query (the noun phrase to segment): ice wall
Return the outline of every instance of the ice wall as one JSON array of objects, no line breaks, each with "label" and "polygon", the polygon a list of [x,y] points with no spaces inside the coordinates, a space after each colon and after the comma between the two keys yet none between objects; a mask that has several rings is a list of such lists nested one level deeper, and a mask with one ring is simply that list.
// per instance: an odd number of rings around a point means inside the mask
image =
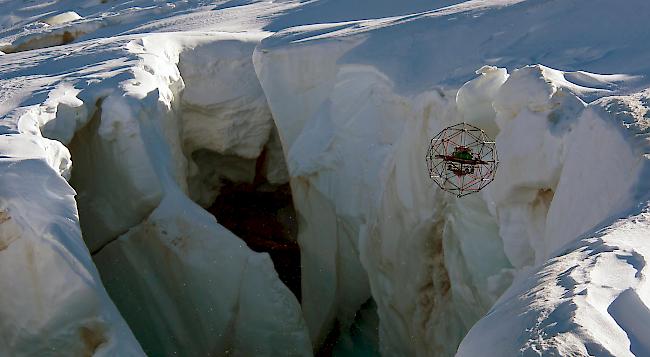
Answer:
[{"label": "ice wall", "polygon": [[[251,57],[253,48],[263,34],[249,35],[198,34],[161,35],[150,38],[127,37],[104,45],[96,53],[98,59],[106,52],[119,60],[86,64],[73,55],[66,59],[69,66],[81,65],[83,70],[71,71],[75,76],[50,78],[51,91],[45,102],[34,105],[19,123],[31,135],[49,144],[38,150],[20,150],[21,155],[31,158],[42,158],[58,171],[34,170],[39,180],[47,174],[54,175],[52,200],[64,200],[68,206],[61,214],[72,219],[63,230],[51,232],[52,240],[67,242],[67,234],[80,237],[72,189],[59,175],[64,174],[76,189],[84,237],[110,296],[120,310],[119,314],[100,284],[87,250],[76,249],[68,264],[78,267],[71,270],[48,265],[50,274],[75,282],[75,273],[84,275],[86,289],[70,287],[75,294],[86,293],[77,299],[69,294],[57,296],[62,302],[51,309],[56,313],[48,326],[68,336],[52,335],[63,348],[76,342],[70,335],[79,336],[77,348],[106,349],[108,355],[132,355],[137,354],[168,355],[179,353],[190,355],[276,355],[299,356],[311,355],[312,348],[298,302],[279,279],[267,254],[254,253],[240,239],[217,223],[214,218],[188,197],[190,187],[187,182],[193,173],[187,159],[196,150],[224,150],[250,158],[258,155],[272,136],[270,118],[258,84],[247,87],[243,84],[239,93],[229,92],[225,105],[220,107],[217,95],[214,106],[201,101],[214,82],[235,89],[241,78],[255,78]],[[28,348],[39,349],[38,344],[28,345],[24,336],[41,336],[45,331],[18,332],[8,345],[12,355],[30,354]],[[179,70],[184,59],[190,64],[202,57],[215,61],[196,77],[187,72],[188,93]],[[228,103],[232,109],[249,98],[259,110],[228,114]],[[57,220],[57,210],[43,216],[43,226],[48,227]],[[40,137],[41,130],[47,136],[68,145],[74,162],[71,169],[69,151],[60,144]],[[10,331],[18,319],[10,315],[4,331]],[[211,120],[212,124],[194,131],[199,120]],[[30,141],[28,135],[19,133],[15,139]],[[25,279],[29,279],[28,265],[31,259],[27,253]],[[120,312],[132,329],[133,335],[121,319]],[[57,347],[51,340],[43,339],[42,343]],[[77,301],[88,309],[69,305]],[[203,116],[197,120],[194,111],[202,111]],[[77,273],[81,267],[91,272]],[[141,350],[133,336],[143,345]],[[12,294],[7,301],[17,300]],[[186,122],[190,130],[183,131]]]},{"label": "ice wall", "polygon": [[[241,92],[234,91],[246,76],[254,76],[250,57],[257,37],[224,35],[211,37],[191,36],[163,41],[154,37],[131,43],[131,51],[142,51],[144,72],[135,78],[142,83],[159,83],[142,97],[140,87],[126,92],[138,102],[131,103],[103,101],[101,123],[95,138],[106,141],[100,126],[110,123],[113,113],[118,113],[124,125],[112,127],[117,130],[133,126],[139,132],[136,136],[118,133],[114,136],[141,146],[146,165],[126,172],[136,178],[153,177],[145,189],[156,191],[160,198],[151,211],[139,216],[141,220],[98,252],[95,259],[107,288],[148,354],[219,355],[229,353],[236,355],[311,355],[311,346],[298,303],[293,295],[280,281],[267,254],[254,253],[238,238],[218,224],[213,217],[188,198],[187,178],[192,176],[185,160],[194,150],[203,149],[253,158],[257,156],[269,138],[271,126],[263,98],[259,99],[255,86],[240,86]],[[203,70],[194,77],[188,68],[201,58],[212,60]],[[94,171],[94,175],[105,175],[116,180],[124,172]],[[248,97],[259,108],[247,113],[245,103]],[[144,200],[149,196],[130,191],[131,200]],[[226,87],[234,90],[221,92],[230,96],[221,102],[217,90]],[[185,84],[188,91],[180,93],[180,82]],[[176,63],[188,78],[181,78]]]},{"label": "ice wall", "polygon": [[69,177],[71,162],[68,150],[58,142],[43,138],[35,128],[39,110],[32,109],[4,119],[0,142],[0,256],[0,354],[6,356],[58,355],[62,354],[104,356],[144,356],[142,349],[106,292],[82,238],[73,190],[64,179]]},{"label": "ice wall", "polygon": [[486,122],[494,129],[494,109],[485,114],[481,111],[507,77],[506,71],[487,66],[481,69],[479,79],[465,86],[457,101],[455,91],[428,91],[413,97],[396,94],[393,81],[372,66],[340,64],[341,56],[359,42],[329,42],[317,45],[275,47],[272,38],[256,51],[255,65],[283,142],[297,211],[302,218],[299,235],[303,265],[303,310],[315,343],[320,344],[336,319],[346,329],[356,310],[368,297],[366,274],[379,314],[381,352],[388,355],[406,355],[451,354],[466,331],[494,302],[512,279],[511,264],[504,254],[495,219],[490,215],[486,203],[476,196],[459,203],[433,188],[422,165],[430,136],[449,124],[461,121],[464,115],[472,122]]},{"label": "ice wall", "polygon": [[234,182],[252,182],[255,175],[255,161],[266,149],[265,174],[274,183],[287,183],[284,157],[275,132],[267,102],[254,70],[251,55],[255,47],[265,35],[261,34],[234,37],[223,34],[224,38],[217,46],[213,44],[198,44],[190,50],[182,51],[179,60],[179,70],[185,84],[181,105],[182,137],[183,152],[189,160],[189,196],[204,207],[209,207],[219,192],[219,181],[225,177]]},{"label": "ice wall", "polygon": [[645,274],[649,251],[647,241],[648,163],[646,155],[648,144],[648,91],[629,96],[605,98],[589,105],[575,120],[573,129],[567,133],[560,177],[543,226],[544,244],[539,253],[546,256],[543,264],[516,281],[487,315],[474,326],[459,348],[458,356],[473,356],[477,354],[508,355],[519,353],[574,355],[614,355],[618,356],[647,355],[650,350],[645,338],[650,331],[647,324],[650,314]]},{"label": "ice wall", "polygon": [[[492,4],[471,2],[408,18],[308,26],[282,31],[264,40],[254,53],[255,66],[282,140],[298,214],[303,218],[299,236],[303,260],[303,308],[314,342],[319,345],[335,320],[346,327],[353,311],[369,292],[360,288],[359,264],[364,268],[380,319],[379,332],[380,351],[386,355],[453,355],[466,332],[497,302],[513,281],[520,281],[569,243],[611,214],[621,211],[631,198],[620,192],[598,198],[585,214],[575,216],[554,208],[559,204],[577,205],[580,201],[561,182],[574,174],[564,164],[575,142],[573,135],[589,101],[626,90],[638,90],[639,78],[629,75],[598,75],[586,72],[562,72],[541,65],[525,66],[520,62],[526,58],[577,68],[621,70],[626,73],[644,73],[645,68],[633,60],[621,68],[613,65],[610,58],[585,49],[575,52],[577,38],[554,41],[566,31],[573,34],[575,22],[565,16],[588,17],[609,8],[605,3],[587,7],[593,12],[578,11],[579,6],[556,7],[530,2]],[[497,140],[501,161],[496,180],[482,193],[458,201],[435,189],[427,176],[423,163],[429,139],[444,127],[463,121],[479,125]],[[633,156],[617,160],[603,146],[593,151],[624,166]],[[632,15],[634,25],[612,24],[628,32],[643,21]],[[621,44],[603,34],[606,49],[620,48]],[[541,47],[546,55],[530,56],[530,49]],[[511,74],[506,71],[483,63],[497,63],[509,67]],[[616,176],[602,180],[606,186],[624,178]],[[479,76],[468,82],[470,64]],[[604,190],[588,184],[584,187],[594,193]],[[476,33],[474,25],[495,30]],[[545,24],[526,33],[532,22]],[[592,161],[577,166],[588,168]],[[559,199],[558,190],[567,197]]]}]

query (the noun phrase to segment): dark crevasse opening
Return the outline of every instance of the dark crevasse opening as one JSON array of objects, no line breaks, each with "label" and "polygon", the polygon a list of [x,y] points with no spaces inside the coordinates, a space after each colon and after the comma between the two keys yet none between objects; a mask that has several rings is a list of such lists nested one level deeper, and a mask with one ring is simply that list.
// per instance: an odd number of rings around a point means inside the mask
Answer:
[{"label": "dark crevasse opening", "polygon": [[356,313],[354,320],[349,328],[343,329],[339,322],[337,321],[324,342],[315,354],[315,357],[327,357],[331,356],[340,357],[376,357],[380,356],[379,349],[379,336],[378,332],[379,322],[376,303],[371,297],[369,300],[364,303]]},{"label": "dark crevasse opening", "polygon": [[260,173],[265,157],[264,153],[257,159],[255,179],[251,183],[245,182],[234,182],[223,178],[220,183],[219,193],[212,205],[206,209],[214,215],[218,222],[246,242],[251,249],[257,252],[266,252],[270,255],[280,279],[295,295],[300,302],[301,296],[301,275],[300,250],[297,241],[298,226],[290,188],[289,184],[274,185],[268,182]]}]

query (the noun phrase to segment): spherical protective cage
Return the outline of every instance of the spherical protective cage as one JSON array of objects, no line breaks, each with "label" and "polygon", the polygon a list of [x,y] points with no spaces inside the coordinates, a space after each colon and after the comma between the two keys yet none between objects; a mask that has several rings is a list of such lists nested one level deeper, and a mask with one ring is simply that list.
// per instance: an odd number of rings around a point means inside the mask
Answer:
[{"label": "spherical protective cage", "polygon": [[[493,181],[498,164],[498,160],[495,142],[487,136],[483,130],[466,123],[461,123],[446,128],[432,138],[426,158],[429,175],[441,189],[460,197],[479,191]],[[453,155],[458,148],[467,148],[472,154],[474,159],[469,163],[465,160],[453,160]]]}]

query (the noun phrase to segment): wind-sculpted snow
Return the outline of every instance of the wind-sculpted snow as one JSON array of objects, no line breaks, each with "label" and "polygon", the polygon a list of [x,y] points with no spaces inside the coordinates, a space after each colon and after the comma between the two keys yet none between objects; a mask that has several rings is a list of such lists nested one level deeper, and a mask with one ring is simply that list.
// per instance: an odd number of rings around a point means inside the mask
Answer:
[{"label": "wind-sculpted snow", "polygon": [[646,356],[650,351],[647,344],[649,304],[645,279],[646,261],[649,252],[645,241],[648,234],[646,212],[617,222],[603,230],[585,237],[567,246],[563,253],[551,259],[526,278],[516,282],[490,312],[474,326],[459,348],[458,356],[493,355],[549,355]]}]

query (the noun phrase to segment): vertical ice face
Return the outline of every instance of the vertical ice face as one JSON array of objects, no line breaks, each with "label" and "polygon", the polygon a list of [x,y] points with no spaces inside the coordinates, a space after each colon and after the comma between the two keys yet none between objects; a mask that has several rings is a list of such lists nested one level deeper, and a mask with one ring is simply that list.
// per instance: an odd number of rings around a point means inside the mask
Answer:
[{"label": "vertical ice face", "polygon": [[487,311],[512,279],[512,266],[504,254],[497,223],[480,194],[457,200],[435,189],[422,167],[427,145],[417,146],[413,142],[427,143],[431,136],[447,125],[463,121],[480,124],[488,129],[494,128],[494,114],[490,104],[507,76],[506,70],[485,67],[477,71],[478,77],[464,85],[458,93],[443,95],[434,92],[420,95],[409,104],[413,109],[393,147],[388,163],[389,175],[381,190],[381,199],[376,218],[370,220],[367,233],[360,246],[362,261],[369,274],[374,298],[377,302],[380,319],[380,348],[384,354],[423,355],[453,355],[456,345],[475,321]]},{"label": "vertical ice face", "polygon": [[[155,85],[144,94],[142,87],[127,88],[125,99],[107,97],[102,103],[102,121],[94,137],[105,138],[104,126],[113,130],[133,127],[133,135],[119,135],[111,142],[128,141],[133,153],[129,159],[138,162],[138,155],[144,156],[140,165],[125,172],[113,171],[94,172],[116,180],[122,177],[153,177],[146,189],[156,192],[160,198],[151,211],[139,216],[141,220],[107,244],[94,256],[108,291],[148,354],[165,355],[180,353],[191,355],[279,355],[302,356],[311,354],[311,345],[298,303],[290,291],[279,280],[268,255],[253,252],[236,236],[217,223],[214,217],[188,198],[186,184],[188,173],[184,157],[201,148],[254,159],[268,140],[271,126],[264,100],[259,94],[259,84],[237,87],[238,79],[254,76],[250,59],[255,39],[220,37],[169,38],[170,44],[163,46],[155,39],[131,44],[131,50],[155,54],[154,61],[166,58],[169,66],[176,66],[175,60],[187,60],[190,65],[204,57],[213,62],[202,70],[180,66],[188,76],[182,80],[187,91],[180,93],[180,72],[151,63],[145,54],[143,64],[150,69],[137,80]],[[146,200],[148,196],[133,192],[129,200],[115,200],[124,204]],[[232,82],[241,92],[222,90]],[[253,113],[246,110],[248,98],[253,98]],[[82,175],[89,162],[80,162]],[[219,93],[232,96],[223,100]],[[230,169],[216,167],[217,171]]]},{"label": "vertical ice face", "polygon": [[[59,84],[46,103],[24,112],[14,129],[16,136],[2,136],[3,156],[18,158],[9,163],[1,178],[8,180],[1,197],[15,197],[3,204],[2,229],[8,232],[4,251],[12,251],[11,258],[2,260],[7,274],[18,269],[21,278],[1,280],[22,282],[19,289],[3,289],[7,308],[2,332],[4,355],[32,355],[50,347],[81,354],[132,356],[142,354],[167,355],[181,352],[190,355],[264,355],[311,356],[312,347],[298,301],[278,277],[267,254],[256,253],[189,198],[187,154],[194,150],[224,148],[225,152],[255,158],[269,140],[272,124],[258,83],[244,85],[233,101],[204,103],[216,81],[223,87],[242,78],[256,79],[250,56],[259,35],[159,36],[153,41],[139,39],[113,44],[111,50],[120,53],[125,62],[97,64],[87,72],[103,74],[102,78],[74,78]],[[183,93],[184,84],[178,68],[181,53],[197,48],[197,57],[205,56],[215,61],[201,76],[188,75],[188,93]],[[84,237],[112,300],[107,295],[82,240],[72,189],[60,175],[70,176],[70,154],[60,143],[41,138],[39,129],[69,145],[73,161],[71,183],[76,188]],[[203,103],[207,108],[201,117],[184,118],[183,96],[198,111]],[[217,124],[183,134],[185,119],[192,125],[203,119]],[[19,183],[18,176],[38,188],[11,193]],[[238,104],[246,108],[249,97],[255,110],[237,112]],[[220,47],[224,50],[221,62],[214,56]],[[44,307],[33,310],[24,305],[30,303]],[[282,165],[277,157],[268,165]],[[224,113],[224,131],[218,119]],[[28,219],[29,210],[39,217]],[[35,311],[31,316],[19,311]],[[267,167],[268,173],[279,168]],[[231,66],[240,72],[227,71]],[[192,61],[187,52],[183,58]]]},{"label": "vertical ice face", "polygon": [[[319,346],[338,320],[343,331],[349,327],[357,310],[370,296],[366,274],[358,258],[358,238],[364,224],[363,212],[378,198],[370,195],[366,187],[373,186],[379,168],[376,161],[367,159],[385,152],[385,147],[376,140],[391,140],[392,130],[388,129],[383,132],[370,118],[384,110],[401,112],[399,98],[392,98],[382,105],[380,101],[387,85],[380,77],[375,89],[378,93],[374,94],[366,85],[375,81],[378,74],[367,67],[351,68],[343,73],[337,71],[336,60],[346,50],[347,44],[334,45],[304,53],[304,57],[296,58],[293,52],[257,50],[254,58],[256,71],[270,106],[284,151],[291,180],[292,193],[299,220],[298,239],[301,251],[302,273],[302,308],[314,345]],[[341,138],[339,128],[349,127],[345,139]],[[358,107],[353,99],[363,98],[364,105]],[[331,92],[337,84],[346,90]],[[331,198],[340,196],[341,202]],[[391,129],[394,125],[386,121]]]},{"label": "vertical ice face", "polygon": [[266,101],[253,67],[252,52],[259,40],[259,36],[249,36],[248,38],[224,40],[218,45],[198,45],[190,51],[182,52],[179,59],[179,69],[185,83],[184,95],[182,101],[183,143],[185,152],[191,153],[199,148],[212,150],[221,154],[237,155],[243,158],[255,158],[259,156],[273,126]]},{"label": "vertical ice face", "polygon": [[[650,351],[639,336],[649,331],[645,323],[648,317],[647,287],[643,278],[649,251],[645,237],[648,233],[647,212],[648,188],[647,181],[648,91],[624,97],[607,97],[590,104],[582,111],[570,98],[572,92],[555,90],[547,91],[550,104],[562,92],[564,97],[560,104],[551,106],[554,110],[523,111],[526,115],[518,114],[510,125],[514,127],[517,120],[537,116],[542,125],[536,140],[530,139],[539,146],[528,158],[536,166],[507,172],[513,177],[511,185],[541,189],[542,185],[551,185],[552,197],[539,208],[540,198],[528,193],[528,203],[521,204],[521,188],[510,189],[520,200],[516,207],[510,207],[506,200],[495,199],[497,216],[510,216],[517,208],[520,212],[518,223],[528,222],[528,229],[517,236],[509,236],[510,231],[501,232],[505,242],[527,237],[536,262],[533,269],[523,271],[487,316],[478,322],[463,341],[458,352],[459,356],[472,356],[479,352],[498,355],[533,352],[537,354],[644,355]],[[496,197],[504,187],[497,184],[488,191]],[[499,135],[504,145],[511,141],[503,129]],[[547,86],[563,86],[544,75]],[[558,122],[558,118],[569,119],[569,123]],[[500,226],[505,228],[510,223],[506,219]],[[529,125],[525,129],[535,130],[536,126]]]},{"label": "vertical ice face", "polygon": [[392,80],[372,66],[335,64],[357,40],[296,46],[276,46],[272,39],[256,51],[255,65],[284,145],[296,207],[301,218],[299,238],[303,263],[303,310],[314,341],[318,345],[335,320],[346,329],[355,311],[369,294],[361,285],[367,277],[380,319],[379,331],[381,352],[390,355],[425,355],[433,353],[451,354],[466,331],[490,307],[512,279],[512,266],[504,253],[496,221],[485,202],[478,196],[458,203],[434,189],[422,166],[430,136],[449,124],[467,120],[488,126],[496,133],[492,100],[508,75],[505,70],[487,67],[481,69],[479,78],[463,87],[461,92],[430,91],[411,97],[396,94]]},{"label": "vertical ice face", "polygon": [[647,136],[647,118],[643,112],[633,111],[648,107],[647,99],[636,97],[627,98],[606,98],[589,106],[580,117],[580,122],[569,136],[563,170],[556,191],[557,198],[552,201],[547,218],[547,228],[545,234],[546,254],[551,256],[578,236],[611,223],[611,218],[622,218],[633,212],[645,194],[646,185],[643,178],[646,162],[642,148],[648,144],[642,138]]},{"label": "vertical ice face", "polygon": [[561,73],[542,66],[529,66],[514,71],[500,89],[494,101],[494,107],[496,111],[496,122],[500,130],[496,138],[500,161],[499,169],[494,183],[486,190],[489,198],[493,202],[499,222],[500,235],[504,241],[505,253],[516,268],[538,264],[546,260],[548,256],[545,245],[546,216],[559,180],[567,144],[567,136],[584,107],[584,103],[570,89]]},{"label": "vertical ice face", "polygon": [[[392,77],[373,66],[353,63],[363,57],[356,46],[364,36],[351,36],[342,41],[282,42],[282,35],[263,42],[255,56],[255,65],[285,147],[291,182],[303,222],[300,241],[304,260],[305,295],[312,291],[329,291],[304,300],[305,316],[317,344],[333,318],[345,321],[346,313],[339,295],[362,296],[344,284],[354,276],[341,257],[358,257],[366,272],[379,317],[380,352],[389,355],[452,355],[466,332],[481,318],[512,284],[530,275],[531,269],[547,261],[566,244],[630,202],[628,183],[602,200],[613,205],[599,204],[585,214],[568,214],[558,205],[583,205],[604,186],[582,185],[587,195],[576,197],[564,181],[587,176],[587,167],[597,164],[598,156],[566,166],[576,145],[582,145],[579,138],[610,137],[597,127],[584,127],[590,120],[584,99],[606,95],[620,76],[607,77],[581,72],[562,72],[539,65],[522,67],[508,75],[504,69],[486,66],[477,71],[478,77],[464,84],[458,91],[429,91],[408,95],[399,94]],[[463,121],[478,124],[496,139],[501,162],[496,179],[485,191],[459,201],[434,189],[422,169],[426,148],[413,143],[424,143],[445,126]],[[617,181],[633,171],[634,154],[621,152],[620,169],[608,182]],[[593,147],[589,150],[614,159],[606,147]],[[310,229],[310,225],[332,228],[336,221],[337,230]],[[359,230],[338,228],[345,222],[347,227],[359,226]],[[567,194],[567,198],[556,199],[559,190]],[[356,244],[340,245],[342,236],[348,241]],[[329,306],[325,311],[311,306]],[[322,51],[333,57],[329,61]]]},{"label": "vertical ice face", "polygon": [[147,219],[114,242],[108,245],[95,256],[95,262],[102,273],[104,284],[148,355],[213,355],[232,354],[237,356],[266,355],[304,356],[311,354],[311,346],[298,303],[285,285],[279,280],[268,255],[251,252],[240,239],[217,223],[212,216],[181,193],[170,193]]},{"label": "vertical ice face", "polygon": [[20,127],[33,125],[29,121],[35,118],[28,113],[14,120],[5,120],[3,130],[13,134],[0,137],[0,198],[0,311],[0,354],[7,356],[55,355],[60,354],[107,356],[144,356],[142,349],[106,292],[81,236],[73,190],[61,175],[69,173],[70,157],[67,149],[57,142],[21,131]]},{"label": "vertical ice face", "polygon": [[[183,151],[189,160],[189,172],[188,181],[190,198],[207,208],[218,194],[220,178],[226,178],[234,182],[251,182],[255,174],[255,161],[266,147],[268,158],[266,170],[282,170],[284,165],[281,144],[275,141],[267,147],[272,137],[271,132],[274,127],[265,97],[254,70],[251,53],[262,37],[258,35],[243,35],[238,38],[226,35],[219,45],[198,43],[194,48],[181,52],[179,59],[179,69],[185,85],[181,102],[182,142]],[[286,177],[276,177],[282,181],[286,182]]]}]

